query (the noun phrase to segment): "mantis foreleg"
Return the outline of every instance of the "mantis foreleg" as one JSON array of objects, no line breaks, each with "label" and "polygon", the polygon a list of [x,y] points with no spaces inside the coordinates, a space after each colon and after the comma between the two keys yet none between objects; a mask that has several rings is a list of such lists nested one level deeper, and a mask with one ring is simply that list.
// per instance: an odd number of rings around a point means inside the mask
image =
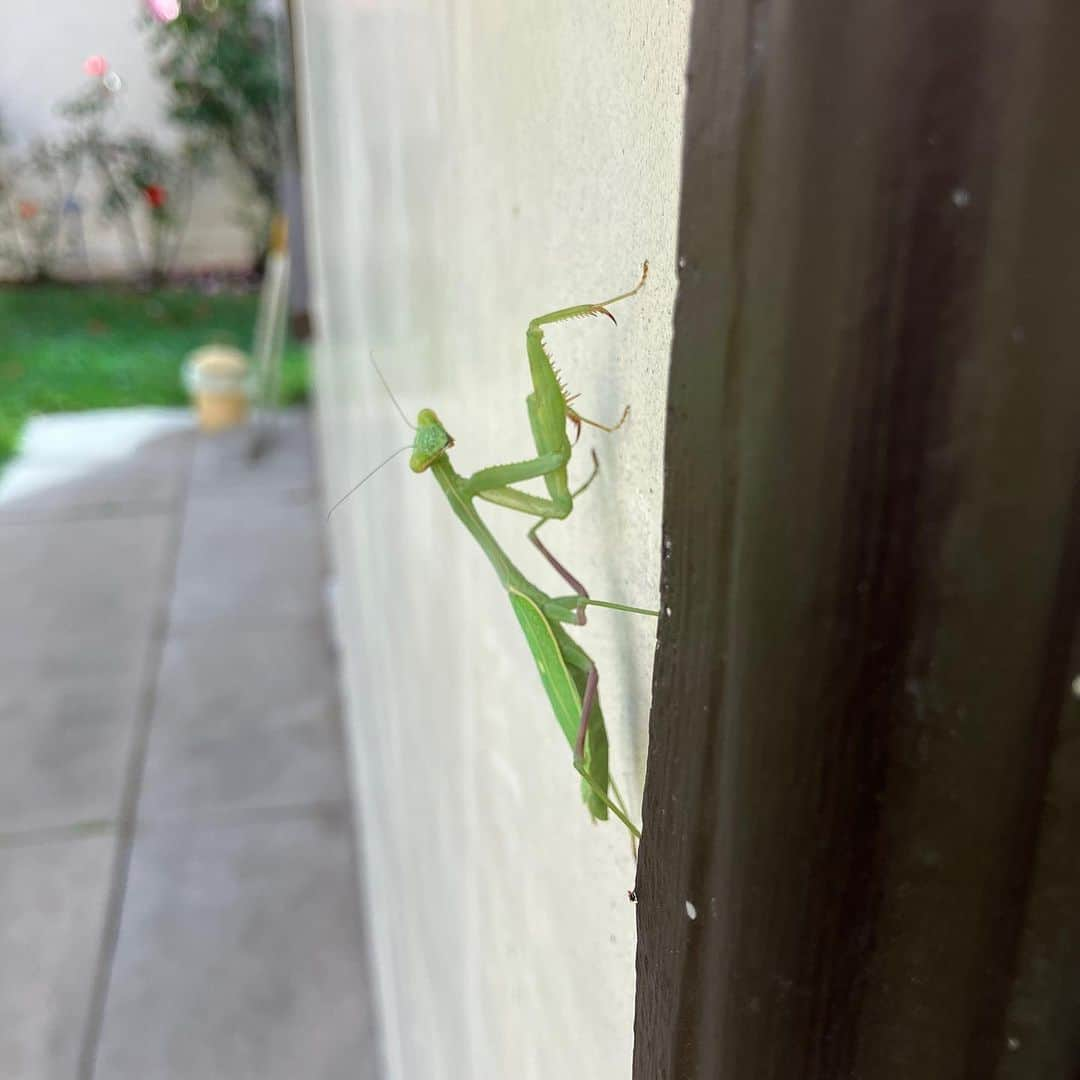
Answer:
[{"label": "mantis foreleg", "polygon": [[[565,435],[565,419],[560,439],[548,439],[539,417],[534,393],[527,400],[528,413],[538,453],[537,457],[526,461],[494,466],[477,471],[464,481],[463,492],[469,497],[477,496],[492,503],[542,518],[565,518],[572,511],[573,497],[567,486],[566,467],[572,451]],[[546,498],[518,490],[510,485],[543,476],[550,495]]]},{"label": "mantis foreleg", "polygon": [[573,306],[557,310],[535,318],[529,323],[529,333],[538,332],[542,326],[581,317],[603,314],[615,322],[614,316],[607,310],[608,306],[633,296],[644,286],[648,272],[648,261],[643,264],[641,279],[634,288],[609,299],[594,303]]},{"label": "mantis foreleg", "polygon": [[[615,321],[608,306],[634,295],[644,284],[649,267],[645,262],[640,281],[634,289],[600,302],[559,309],[531,320],[526,333],[526,345],[533,391],[527,398],[527,410],[537,456],[529,460],[480,470],[465,480],[462,491],[468,497],[475,497],[545,519],[567,517],[572,510],[574,494],[569,491],[566,468],[571,455],[571,446],[566,434],[567,421],[592,424],[610,431],[621,425],[628,413],[626,409],[617,424],[610,427],[580,416],[570,405],[571,399],[544,346],[543,326],[575,318],[603,314]],[[510,485],[542,477],[549,493],[546,498],[517,490]]]},{"label": "mantis foreleg", "polygon": [[[576,424],[579,434],[582,422],[612,433],[620,427],[629,413],[629,406],[625,407],[619,420],[612,426],[582,416],[571,404],[577,395],[570,395],[562,382],[559,374],[552,364],[544,346],[542,327],[576,318],[603,315],[616,322],[608,306],[633,296],[644,286],[648,272],[648,261],[643,264],[641,279],[633,289],[598,303],[577,305],[549,313],[534,319],[530,322],[527,333],[527,348],[536,394],[543,394],[543,385],[553,381],[558,389],[561,399],[560,427],[564,431],[567,418]],[[550,379],[545,378],[545,367],[550,374]]]}]

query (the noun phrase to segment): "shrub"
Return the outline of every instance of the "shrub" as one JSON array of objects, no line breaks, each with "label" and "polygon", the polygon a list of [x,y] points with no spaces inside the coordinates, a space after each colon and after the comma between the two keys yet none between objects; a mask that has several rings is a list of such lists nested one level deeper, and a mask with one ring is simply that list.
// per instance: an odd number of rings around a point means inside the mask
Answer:
[{"label": "shrub", "polygon": [[260,260],[264,251],[270,215],[275,204],[282,149],[285,92],[277,29],[273,16],[256,0],[204,0],[200,3],[186,3],[175,17],[164,19],[148,10],[145,18],[158,59],[158,71],[170,89],[170,117],[188,131],[188,151],[206,160],[217,149],[227,152],[250,188],[248,225]]}]

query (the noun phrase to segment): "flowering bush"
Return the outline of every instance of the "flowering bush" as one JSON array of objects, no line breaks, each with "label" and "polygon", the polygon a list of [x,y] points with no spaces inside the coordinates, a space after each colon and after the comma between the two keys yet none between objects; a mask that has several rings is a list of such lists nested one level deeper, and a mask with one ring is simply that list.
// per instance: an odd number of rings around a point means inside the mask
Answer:
[{"label": "flowering bush", "polygon": [[100,215],[116,224],[124,240],[134,273],[159,280],[171,266],[187,222],[193,172],[200,164],[192,155],[169,153],[154,140],[141,134],[115,135],[108,124],[122,82],[103,56],[90,56],[82,66],[92,80],[83,91],[57,108],[69,122],[68,130],[58,140],[36,140],[21,158],[12,158],[0,172],[0,260],[14,265],[22,276],[40,281],[54,275],[60,261],[60,243],[66,223],[70,223],[81,241],[82,202],[75,196],[84,179],[95,181]]},{"label": "flowering bush", "polygon": [[23,158],[12,154],[5,129],[0,121],[0,268],[9,267],[22,277],[33,280],[45,280],[51,275],[56,258],[66,190],[65,179],[61,164],[45,145],[34,145]]},{"label": "flowering bush", "polygon": [[247,224],[253,234],[255,250],[260,257],[265,247],[270,216],[277,200],[277,187],[283,152],[282,135],[289,122],[285,111],[288,107],[280,45],[285,36],[260,0],[191,0],[181,5],[174,0],[148,0],[146,21],[158,59],[158,70],[170,88],[170,117],[189,132],[188,148],[204,162],[221,150],[230,157],[249,184]]}]

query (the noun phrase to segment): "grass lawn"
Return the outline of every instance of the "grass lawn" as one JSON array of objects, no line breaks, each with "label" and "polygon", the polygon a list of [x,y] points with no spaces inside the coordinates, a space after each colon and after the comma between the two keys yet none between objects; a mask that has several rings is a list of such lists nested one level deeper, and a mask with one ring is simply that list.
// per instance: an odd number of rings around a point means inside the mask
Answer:
[{"label": "grass lawn", "polygon": [[[15,451],[20,429],[27,418],[36,413],[138,405],[182,405],[188,402],[179,378],[183,360],[192,349],[215,340],[250,350],[258,296],[229,294],[209,295],[186,289],[164,289],[147,293],[119,287],[0,286],[0,464]],[[290,403],[305,399],[307,391],[307,367],[304,347],[291,341],[286,348],[283,377],[283,400]]]}]

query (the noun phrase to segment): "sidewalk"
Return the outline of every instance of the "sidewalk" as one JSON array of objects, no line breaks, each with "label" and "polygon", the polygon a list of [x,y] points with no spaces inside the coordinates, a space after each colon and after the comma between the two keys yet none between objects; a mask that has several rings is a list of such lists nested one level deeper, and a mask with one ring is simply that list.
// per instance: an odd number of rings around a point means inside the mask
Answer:
[{"label": "sidewalk", "polygon": [[[332,1080],[376,1077],[375,1035],[358,896],[335,667],[323,605],[324,557],[307,416],[289,413],[276,446],[255,467],[246,464],[241,439],[198,437],[179,417],[168,432],[79,478],[0,500],[0,1073],[16,1080]],[[31,455],[20,477],[31,477],[39,462]]]}]

